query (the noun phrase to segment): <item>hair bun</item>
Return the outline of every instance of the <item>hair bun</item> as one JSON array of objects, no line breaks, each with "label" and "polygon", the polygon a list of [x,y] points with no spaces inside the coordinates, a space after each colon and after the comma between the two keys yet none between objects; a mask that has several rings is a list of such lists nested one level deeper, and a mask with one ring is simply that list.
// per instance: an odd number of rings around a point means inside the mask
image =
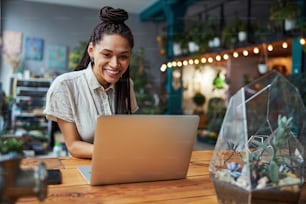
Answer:
[{"label": "hair bun", "polygon": [[125,10],[118,8],[120,9],[115,9],[111,7],[108,6],[106,7],[101,8],[99,15],[100,20],[104,22],[117,23],[115,24],[124,23],[128,18],[128,14]]}]

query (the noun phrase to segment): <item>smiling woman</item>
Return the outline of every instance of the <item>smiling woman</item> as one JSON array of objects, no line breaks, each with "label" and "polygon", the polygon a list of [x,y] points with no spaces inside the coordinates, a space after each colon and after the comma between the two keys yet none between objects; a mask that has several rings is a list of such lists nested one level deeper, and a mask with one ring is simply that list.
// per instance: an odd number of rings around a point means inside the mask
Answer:
[{"label": "smiling woman", "polygon": [[128,19],[128,13],[122,9],[115,9],[111,7],[103,7],[100,11],[100,23],[96,25],[91,34],[82,58],[79,64],[73,72],[63,74],[57,77],[52,84],[48,92],[45,113],[48,119],[52,120],[57,122],[64,137],[67,148],[72,156],[82,158],[91,158],[92,156],[96,118],[100,115],[125,114],[130,114],[137,111],[138,107],[135,97],[132,80],[130,78],[129,67],[134,40],[131,30],[124,22]]}]

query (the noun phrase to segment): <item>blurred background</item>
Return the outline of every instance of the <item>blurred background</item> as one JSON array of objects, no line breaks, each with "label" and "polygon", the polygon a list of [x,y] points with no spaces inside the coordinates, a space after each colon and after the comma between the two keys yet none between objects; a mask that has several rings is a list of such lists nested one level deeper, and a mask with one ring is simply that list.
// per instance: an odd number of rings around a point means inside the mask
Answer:
[{"label": "blurred background", "polygon": [[0,135],[18,137],[22,137],[30,149],[34,149],[36,154],[43,154],[54,146],[56,142],[64,142],[56,125],[45,119],[42,113],[45,101],[45,93],[55,77],[63,73],[72,71],[78,62],[88,41],[90,32],[99,21],[98,16],[99,9],[106,5],[127,10],[129,14],[128,24],[134,34],[135,42],[131,64],[131,75],[134,82],[137,100],[140,107],[138,114],[198,114],[200,118],[197,140],[200,148],[213,147],[223,120],[229,98],[245,85],[272,71],[278,71],[297,86],[305,103],[306,99],[305,56],[305,0],[128,0],[18,0],[0,0],[1,13],[0,106]]}]

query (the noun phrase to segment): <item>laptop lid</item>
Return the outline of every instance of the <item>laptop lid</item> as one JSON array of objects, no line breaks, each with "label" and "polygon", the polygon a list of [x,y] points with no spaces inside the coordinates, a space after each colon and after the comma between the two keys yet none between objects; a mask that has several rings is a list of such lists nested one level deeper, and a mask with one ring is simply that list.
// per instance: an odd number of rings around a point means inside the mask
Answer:
[{"label": "laptop lid", "polygon": [[177,179],[185,178],[187,173],[199,120],[199,117],[195,115],[113,115],[111,116],[98,116],[97,122],[94,145],[90,183],[91,185],[95,185],[136,182],[164,180]]}]

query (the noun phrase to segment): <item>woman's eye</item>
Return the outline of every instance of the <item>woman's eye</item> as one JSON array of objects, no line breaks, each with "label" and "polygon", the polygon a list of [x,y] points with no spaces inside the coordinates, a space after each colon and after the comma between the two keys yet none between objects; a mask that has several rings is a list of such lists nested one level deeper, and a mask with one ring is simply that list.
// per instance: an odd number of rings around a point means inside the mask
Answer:
[{"label": "woman's eye", "polygon": [[107,53],[103,53],[104,56],[108,58],[111,57],[111,54]]},{"label": "woman's eye", "polygon": [[129,58],[130,57],[123,55],[125,56],[120,56],[119,58],[123,60],[125,60]]}]

